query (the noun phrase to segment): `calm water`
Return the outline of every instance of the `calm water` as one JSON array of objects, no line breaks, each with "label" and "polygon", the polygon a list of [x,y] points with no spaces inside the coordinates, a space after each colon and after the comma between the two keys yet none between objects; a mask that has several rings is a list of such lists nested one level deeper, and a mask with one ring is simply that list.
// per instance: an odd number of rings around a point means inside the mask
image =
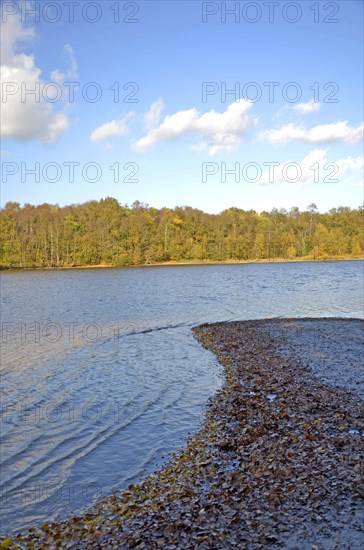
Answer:
[{"label": "calm water", "polygon": [[192,326],[204,322],[275,317],[331,316],[363,317],[363,262],[158,267],[134,269],[11,272],[2,274],[2,445],[1,461],[2,532],[11,533],[68,513],[78,511],[94,499],[139,480],[161,462],[163,455],[176,449],[201,422],[204,404],[221,384],[221,372],[212,354],[202,349],[190,332]]}]

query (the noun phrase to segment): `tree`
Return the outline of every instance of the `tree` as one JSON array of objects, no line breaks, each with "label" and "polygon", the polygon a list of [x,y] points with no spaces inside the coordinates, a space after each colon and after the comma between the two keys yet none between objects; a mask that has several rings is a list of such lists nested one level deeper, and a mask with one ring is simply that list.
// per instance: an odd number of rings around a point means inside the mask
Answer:
[{"label": "tree", "polygon": [[36,206],[26,204],[21,208],[17,202],[8,202],[0,212],[0,267],[50,267],[105,264],[114,265],[139,265],[167,261],[213,261],[288,258],[305,256],[314,258],[351,256],[356,257],[363,255],[364,230],[363,221],[363,208],[354,209],[339,207],[321,215],[313,203],[303,213],[295,206],[290,211],[274,209],[270,212],[257,213],[232,207],[218,214],[208,214],[188,206],[156,209],[135,200],[132,206],[122,205],[111,196],[99,201],[91,201],[78,205],[69,205],[62,208],[47,203]]}]

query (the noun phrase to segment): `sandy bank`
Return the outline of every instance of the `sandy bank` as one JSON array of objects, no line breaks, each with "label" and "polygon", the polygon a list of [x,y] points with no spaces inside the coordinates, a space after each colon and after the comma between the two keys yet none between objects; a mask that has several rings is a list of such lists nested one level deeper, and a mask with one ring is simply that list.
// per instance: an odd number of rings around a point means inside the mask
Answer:
[{"label": "sandy bank", "polygon": [[212,260],[203,261],[199,260],[183,261],[179,262],[175,261],[171,261],[151,263],[134,265],[130,264],[126,265],[102,264],[90,265],[39,267],[26,267],[22,268],[16,267],[6,267],[0,266],[0,271],[39,271],[68,270],[91,269],[104,269],[127,268],[146,268],[170,266],[189,266],[212,265],[229,265],[252,264],[292,263],[313,262],[315,263],[345,261],[363,261],[364,259],[360,257],[340,256],[326,256],[318,258],[309,256],[297,258],[272,258],[241,260],[212,261]]}]

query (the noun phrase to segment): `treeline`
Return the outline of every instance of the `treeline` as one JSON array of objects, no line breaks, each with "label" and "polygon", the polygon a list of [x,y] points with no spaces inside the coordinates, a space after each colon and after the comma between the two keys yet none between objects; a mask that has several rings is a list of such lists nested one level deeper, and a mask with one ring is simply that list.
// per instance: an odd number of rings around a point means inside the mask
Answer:
[{"label": "treeline", "polygon": [[101,200],[63,207],[47,204],[36,206],[25,204],[23,208],[17,203],[9,201],[1,211],[0,264],[1,268],[54,267],[107,264],[116,265],[140,265],[164,262],[215,261],[266,260],[305,258],[319,259],[339,257],[363,257],[363,209],[337,208],[323,214],[319,213],[315,205],[311,203],[303,213],[296,206],[289,211],[276,209],[259,214],[252,210],[246,211],[232,207],[216,215],[206,213],[191,207],[181,207],[156,209],[137,201],[132,206],[122,205],[114,198],[106,198]]}]

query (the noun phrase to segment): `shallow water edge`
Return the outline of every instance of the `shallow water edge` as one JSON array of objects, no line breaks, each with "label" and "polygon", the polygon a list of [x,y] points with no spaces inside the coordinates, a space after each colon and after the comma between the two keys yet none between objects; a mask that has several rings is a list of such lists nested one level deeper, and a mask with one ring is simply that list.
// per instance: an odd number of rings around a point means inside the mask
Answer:
[{"label": "shallow water edge", "polygon": [[[360,548],[362,540],[363,488],[360,483],[363,424],[363,400],[353,392],[325,383],[299,360],[282,354],[280,336],[272,335],[272,326],[292,330],[292,323],[309,323],[312,319],[284,319],[276,320],[205,324],[193,330],[203,345],[214,352],[225,369],[226,383],[211,401],[203,427],[165,466],[142,483],[105,499],[83,516],[52,524],[17,537],[16,542],[22,548],[51,543],[57,547],[78,548],[112,547],[125,548],[148,548],[152,545],[170,548],[192,547],[197,544],[199,548],[295,548],[310,548],[312,544],[344,548]],[[360,361],[360,353],[354,353],[359,341],[350,340],[354,324],[363,338],[363,321],[356,319],[327,319],[322,319],[324,326],[330,325],[331,335],[339,328],[343,362],[349,345],[354,350],[353,361]],[[306,339],[301,329],[300,339]]]}]

